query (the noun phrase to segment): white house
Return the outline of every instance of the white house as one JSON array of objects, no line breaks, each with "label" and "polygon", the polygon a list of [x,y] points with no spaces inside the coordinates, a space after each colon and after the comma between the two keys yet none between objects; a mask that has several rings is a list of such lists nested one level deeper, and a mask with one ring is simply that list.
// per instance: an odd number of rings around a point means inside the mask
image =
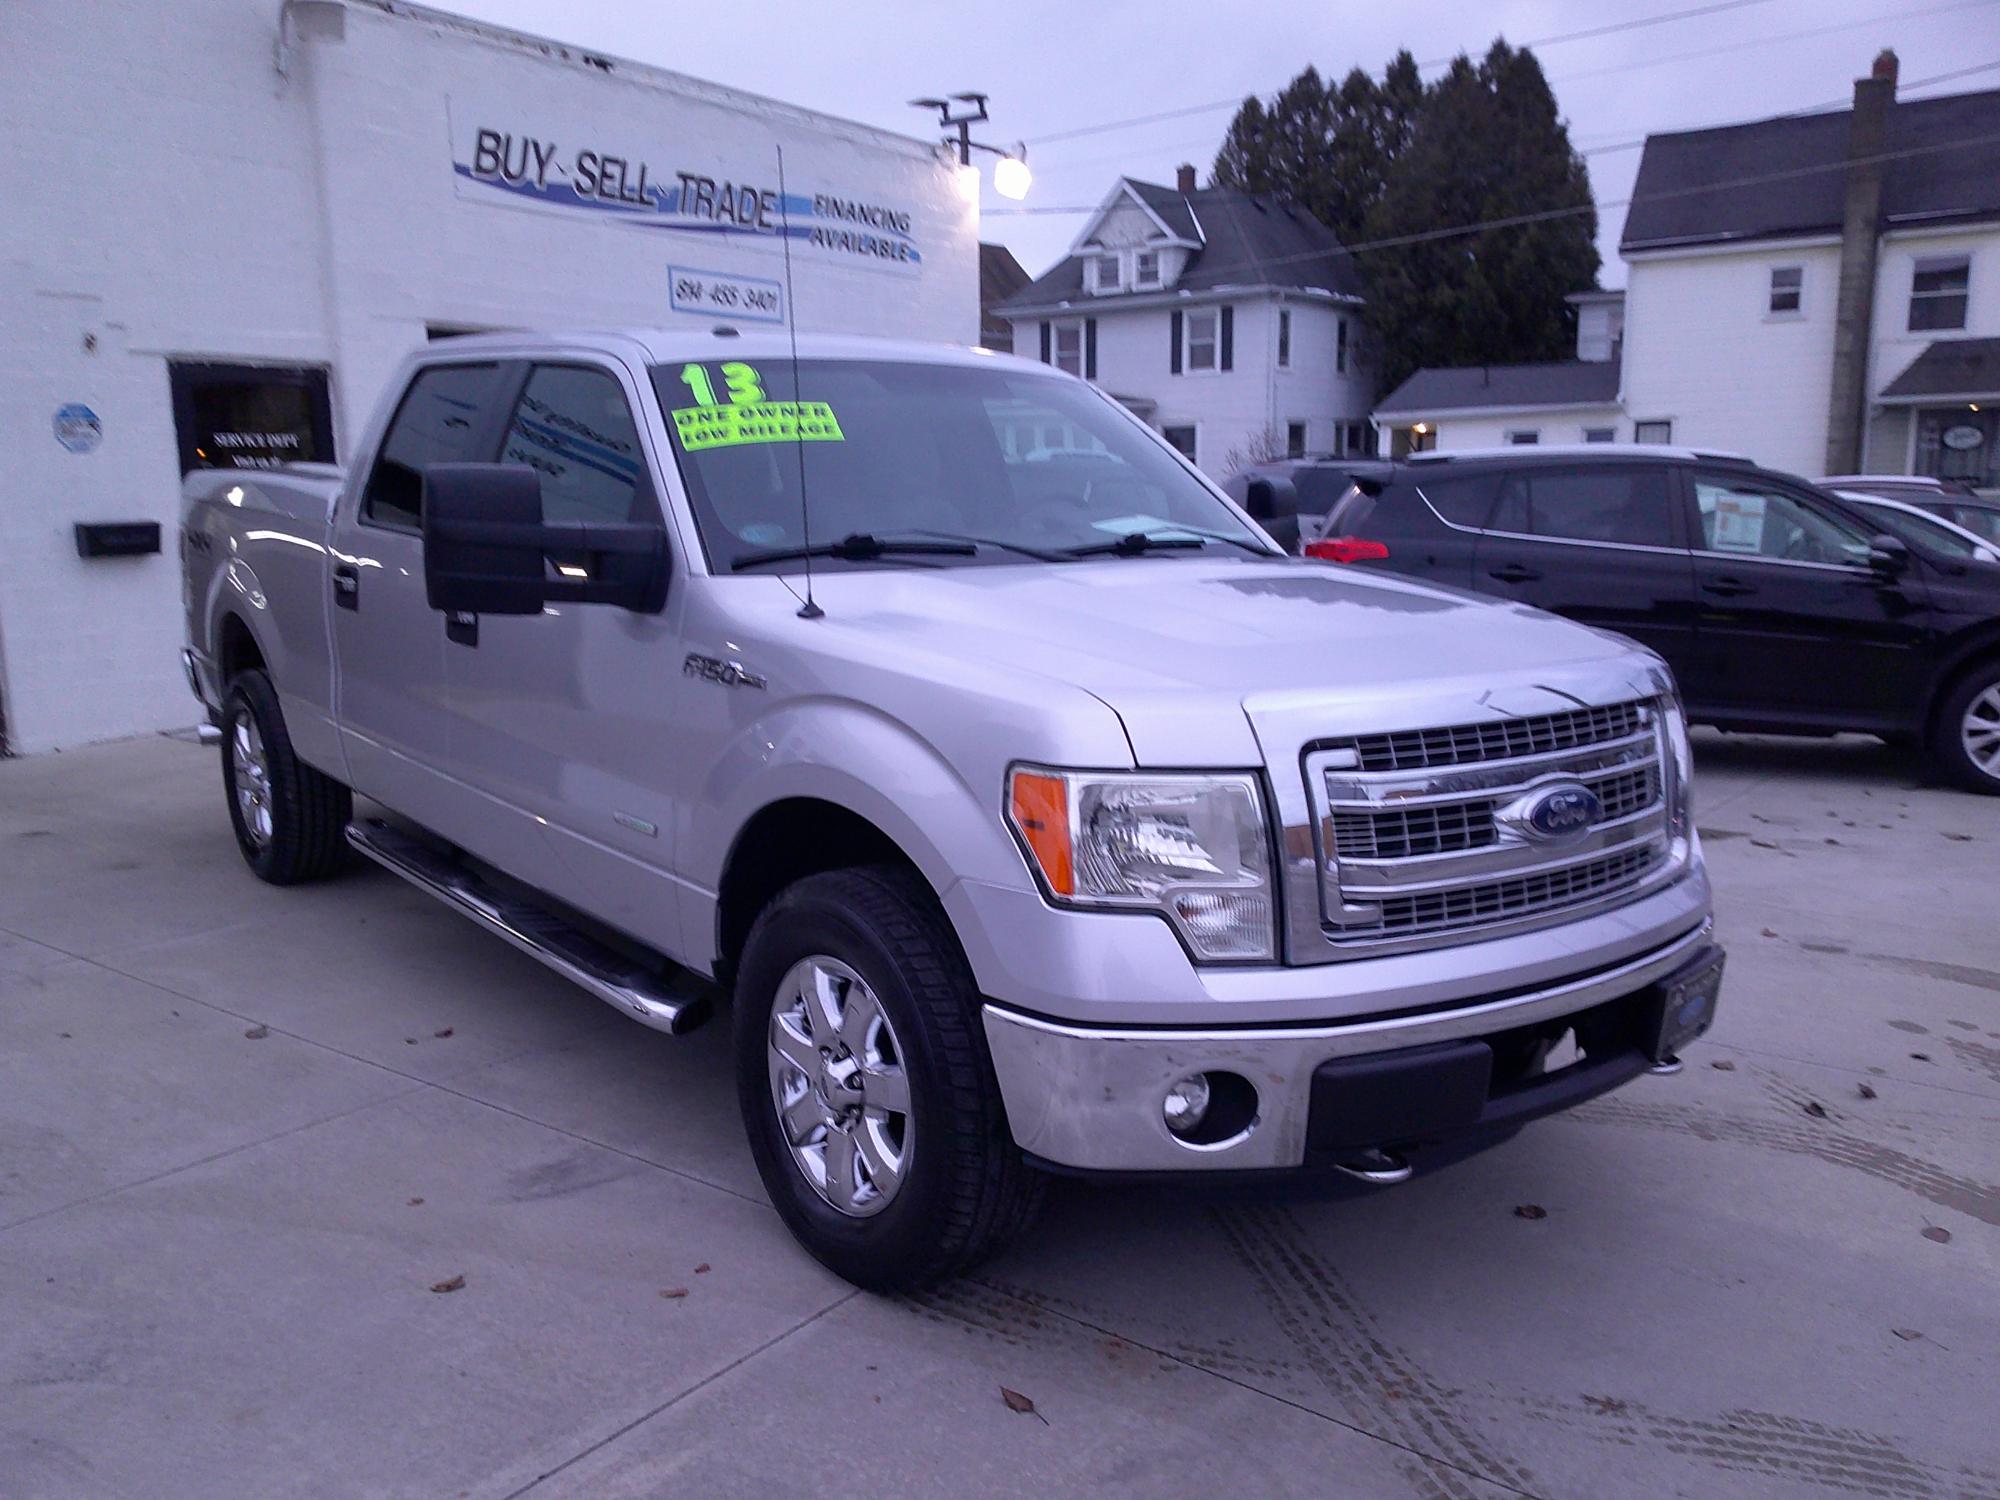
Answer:
[{"label": "white house", "polygon": [[[182,678],[177,491],[188,467],[344,459],[396,359],[426,339],[487,327],[743,321],[973,343],[979,318],[976,175],[921,141],[396,0],[205,0],[81,7],[59,0],[0,4],[0,54],[10,59],[0,129],[0,395],[10,441],[0,488],[0,745],[31,751],[194,722],[197,708]],[[94,523],[131,523],[110,536],[137,553],[85,556]]]},{"label": "white house", "polygon": [[[1579,363],[1420,372],[1376,408],[1392,453],[1414,446],[1463,447],[1509,441],[1584,441],[1615,427],[1615,440],[1670,442],[1742,452],[1777,469],[1812,475],[1858,471],[1939,475],[2000,487],[2000,90],[1897,102],[1895,55],[1886,52],[1856,87],[1851,109],[1648,138],[1620,245],[1627,272],[1621,339],[1598,323],[1613,294],[1579,295]],[[1579,367],[1615,350],[1594,383]],[[1579,392],[1581,400],[1533,402],[1553,391]],[[1494,399],[1467,401],[1481,387]]]},{"label": "white house", "polygon": [[1001,305],[1014,327],[1014,350],[1094,382],[1138,414],[1209,474],[1221,478],[1254,461],[1286,454],[1372,452],[1367,417],[1373,392],[1363,356],[1360,275],[1332,232],[1297,205],[1223,189],[1196,189],[1194,168],[1183,165],[1173,189],[1121,178],[1082,230],[1065,259]]}]

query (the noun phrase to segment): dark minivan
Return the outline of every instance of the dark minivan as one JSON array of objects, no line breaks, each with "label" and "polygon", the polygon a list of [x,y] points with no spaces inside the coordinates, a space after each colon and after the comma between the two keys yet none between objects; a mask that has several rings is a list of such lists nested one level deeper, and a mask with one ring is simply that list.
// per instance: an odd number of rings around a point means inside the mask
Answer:
[{"label": "dark minivan", "polygon": [[1805,481],[1728,454],[1630,445],[1428,453],[1399,461],[1335,460],[1266,465],[1235,482],[1255,512],[1297,505],[1309,554],[1499,595],[1634,637],[1666,658],[1678,679],[1690,719],[1729,729],[1769,732],[1863,731],[1929,746],[1943,775],[1967,789],[2000,795],[2000,566],[1950,558],[1885,534],[1863,513]]}]

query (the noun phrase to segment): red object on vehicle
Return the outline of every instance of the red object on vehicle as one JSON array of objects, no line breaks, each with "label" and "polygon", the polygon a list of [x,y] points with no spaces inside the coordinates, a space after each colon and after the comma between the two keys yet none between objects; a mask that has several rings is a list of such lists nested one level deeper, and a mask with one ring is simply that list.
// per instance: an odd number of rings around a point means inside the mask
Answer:
[{"label": "red object on vehicle", "polygon": [[1389,555],[1389,547],[1380,541],[1348,536],[1333,538],[1325,538],[1307,543],[1303,551],[1307,557],[1331,562],[1348,563],[1386,559]]}]

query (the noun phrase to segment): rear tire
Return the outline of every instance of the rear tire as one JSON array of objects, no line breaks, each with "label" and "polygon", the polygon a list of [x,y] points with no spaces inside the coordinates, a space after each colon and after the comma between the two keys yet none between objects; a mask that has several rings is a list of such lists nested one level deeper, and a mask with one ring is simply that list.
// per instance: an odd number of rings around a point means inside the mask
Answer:
[{"label": "rear tire", "polygon": [[350,789],[299,760],[293,751],[275,690],[264,670],[244,670],[231,681],[222,710],[221,760],[226,800],[238,846],[251,871],[270,884],[286,885],[323,879],[338,868],[345,850],[344,830],[353,813]]},{"label": "rear tire", "polygon": [[1965,790],[2000,796],[2000,659],[1978,663],[1956,682],[1942,700],[1932,729],[1931,752],[1941,776]]},{"label": "rear tire", "polygon": [[[739,1098],[751,1146],[764,1184],[787,1227],[818,1261],[856,1285],[878,1292],[933,1286],[987,1255],[1028,1225],[1039,1203],[1043,1180],[1023,1160],[1010,1135],[979,1018],[980,997],[951,929],[929,890],[911,873],[886,865],[811,875],[782,891],[752,925],[738,970],[733,1015]],[[824,994],[824,1009],[812,1010],[814,993]]]}]

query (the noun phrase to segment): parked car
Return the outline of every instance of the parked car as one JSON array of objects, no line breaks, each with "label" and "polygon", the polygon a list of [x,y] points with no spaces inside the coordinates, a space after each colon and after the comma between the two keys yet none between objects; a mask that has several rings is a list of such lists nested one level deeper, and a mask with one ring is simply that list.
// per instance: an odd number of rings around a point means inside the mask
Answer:
[{"label": "parked car", "polygon": [[1904,541],[1944,557],[1987,563],[2000,562],[2000,548],[1982,539],[1979,535],[1912,503],[1854,490],[1835,489],[1831,492]]},{"label": "parked car", "polygon": [[1855,475],[1824,478],[1818,481],[1821,486],[1846,494],[1861,493],[1899,501],[1917,507],[1972,532],[1985,542],[2000,547],[2000,499],[1979,495],[1968,482],[1916,476]]},{"label": "parked car", "polygon": [[[346,470],[198,471],[186,479],[182,536],[192,683],[219,727],[226,807],[244,860],[274,884],[325,876],[345,842],[648,1026],[679,1032],[730,991],[737,1090],[758,1170],[783,1221],[823,1263],[866,1287],[920,1286],[961,1268],[1027,1222],[1045,1171],[1158,1174],[1329,1170],[1384,1185],[1673,1061],[1710,1022],[1720,979],[1680,710],[1661,662],[1621,639],[1470,595],[1290,559],[1158,436],[1094,387],[1031,362],[934,347],[687,329],[608,336],[483,335],[429,346],[404,362]],[[1040,427],[1074,429],[1106,452],[1061,489],[1064,463],[1009,460]]]},{"label": "parked car", "polygon": [[1393,464],[1355,466],[1352,485],[1310,537],[1312,551],[1378,569],[1498,595],[1631,636],[1668,661],[1693,720],[1746,731],[1821,733],[1855,729],[1928,744],[1941,771],[1962,788],[2000,794],[2000,571],[1910,545],[1877,518],[1796,477],[1764,470],[1740,457],[1691,449],[1625,445],[1426,454]]}]

